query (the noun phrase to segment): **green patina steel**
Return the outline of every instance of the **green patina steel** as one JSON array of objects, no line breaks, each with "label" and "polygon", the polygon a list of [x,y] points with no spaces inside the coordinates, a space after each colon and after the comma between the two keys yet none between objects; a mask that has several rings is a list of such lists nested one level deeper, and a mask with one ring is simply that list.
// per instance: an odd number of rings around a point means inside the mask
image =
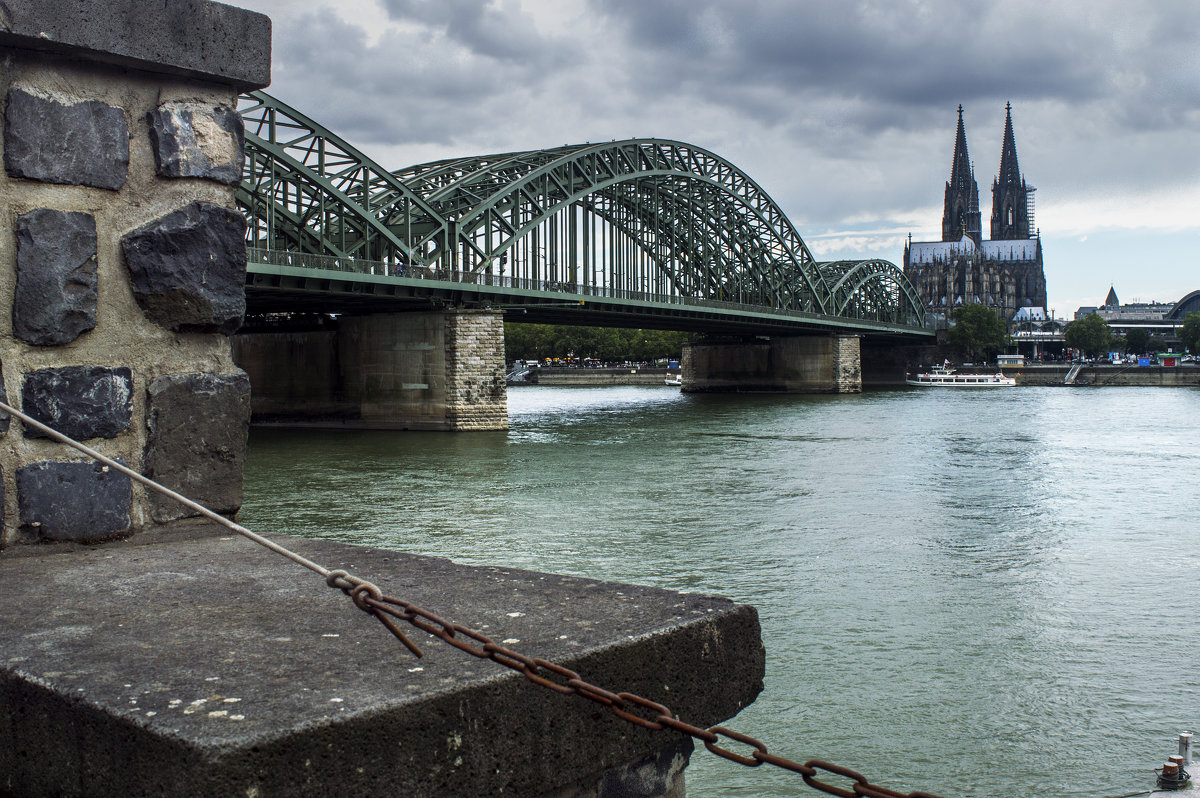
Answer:
[{"label": "green patina steel", "polygon": [[247,285],[255,291],[282,290],[264,309],[283,310],[306,294],[322,294],[330,312],[355,297],[522,308],[542,319],[676,326],[747,332],[766,319],[763,331],[819,329],[927,334],[920,296],[898,267],[884,260],[817,261],[783,211],[748,175],[712,152],[678,141],[639,139],[444,160],[390,172],[312,120],[260,91],[242,96],[240,110],[246,125],[246,166],[236,199],[248,217],[248,242],[253,252]]}]

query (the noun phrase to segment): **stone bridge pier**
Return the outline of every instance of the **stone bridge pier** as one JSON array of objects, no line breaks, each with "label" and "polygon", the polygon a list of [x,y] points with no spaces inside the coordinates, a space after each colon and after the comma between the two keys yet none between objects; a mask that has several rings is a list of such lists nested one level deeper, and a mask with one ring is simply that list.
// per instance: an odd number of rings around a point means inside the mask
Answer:
[{"label": "stone bridge pier", "polygon": [[497,311],[450,310],[329,317],[289,322],[281,326],[244,328],[233,340],[234,360],[250,377],[254,423],[333,428],[440,430],[503,430],[508,428],[502,315]]},{"label": "stone bridge pier", "polygon": [[826,335],[702,341],[685,344],[682,367],[683,392],[706,392],[853,393],[862,392],[862,382],[859,337],[850,335]]}]

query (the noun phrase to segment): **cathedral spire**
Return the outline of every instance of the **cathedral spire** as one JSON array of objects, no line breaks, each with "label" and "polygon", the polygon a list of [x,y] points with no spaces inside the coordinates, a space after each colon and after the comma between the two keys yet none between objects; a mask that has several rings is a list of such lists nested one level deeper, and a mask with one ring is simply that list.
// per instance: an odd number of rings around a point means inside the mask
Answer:
[{"label": "cathedral spire", "polygon": [[1006,118],[999,175],[998,182],[1003,185],[1019,185],[1022,181],[1018,161],[1012,122],[1011,103],[1006,103]]},{"label": "cathedral spire", "polygon": [[959,241],[966,235],[979,244],[982,237],[980,213],[978,209],[978,190],[968,152],[963,117],[963,107],[960,103],[957,110],[958,117],[955,146],[950,181],[946,183],[942,241]]},{"label": "cathedral spire", "polygon": [[1019,168],[1012,122],[1012,103],[1006,103],[1006,119],[999,174],[993,184],[993,205],[990,234],[992,240],[1003,240],[1026,239],[1030,237],[1031,223],[1029,211],[1029,195],[1036,189],[1026,185]]}]

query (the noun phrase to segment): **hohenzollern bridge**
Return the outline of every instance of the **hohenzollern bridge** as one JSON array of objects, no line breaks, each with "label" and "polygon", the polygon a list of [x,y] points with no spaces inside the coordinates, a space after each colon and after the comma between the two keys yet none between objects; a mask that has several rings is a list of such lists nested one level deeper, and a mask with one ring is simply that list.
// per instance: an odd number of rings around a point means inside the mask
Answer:
[{"label": "hohenzollern bridge", "polygon": [[247,300],[251,323],[235,343],[240,360],[253,377],[259,417],[324,419],[371,426],[493,429],[504,412],[502,320],[686,330],[698,335],[685,353],[684,390],[840,391],[860,388],[859,339],[917,343],[931,339],[917,293],[897,265],[881,260],[817,261],[781,208],[749,176],[713,152],[674,140],[636,139],[443,160],[394,171],[384,168],[310,118],[260,91],[241,97],[247,158],[237,201],[248,218]]}]

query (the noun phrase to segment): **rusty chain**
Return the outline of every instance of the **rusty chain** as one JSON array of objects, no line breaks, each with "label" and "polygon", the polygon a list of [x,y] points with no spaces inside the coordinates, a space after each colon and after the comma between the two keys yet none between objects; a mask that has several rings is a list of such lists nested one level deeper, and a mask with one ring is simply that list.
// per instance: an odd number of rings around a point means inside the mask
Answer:
[{"label": "rusty chain", "polygon": [[[820,760],[810,760],[803,764],[769,753],[765,745],[755,738],[717,725],[705,730],[677,719],[668,707],[632,693],[613,693],[582,680],[577,672],[543,659],[531,658],[497,644],[484,634],[445,620],[412,603],[383,595],[378,586],[342,570],[331,570],[257,534],[25,414],[0,398],[0,410],[21,419],[24,423],[192,509],[207,518],[323,576],[328,585],[343,590],[359,608],[378,619],[414,656],[423,657],[421,649],[406,636],[392,618],[409,624],[473,656],[491,660],[520,673],[534,683],[563,695],[577,695],[609,708],[617,717],[648,730],[672,730],[702,741],[709,752],[751,768],[765,763],[799,774],[809,787],[843,798],[939,798],[932,794],[918,791],[905,794],[871,784],[857,771]],[[820,770],[852,781],[851,790],[831,785],[817,779]],[[721,736],[754,748],[749,757],[719,746]],[[652,715],[652,719],[632,712],[635,708]],[[543,671],[563,680],[555,681],[542,675]],[[479,646],[466,642],[457,635],[474,640]]]},{"label": "rusty chain", "polygon": [[[768,764],[799,774],[807,786],[841,798],[939,798],[931,793],[918,791],[903,793],[871,784],[857,771],[821,760],[810,760],[802,764],[768,752],[766,745],[755,738],[721,726],[704,729],[677,719],[669,707],[633,693],[614,693],[585,681],[573,670],[540,658],[532,658],[501,645],[482,633],[443,619],[433,613],[407,601],[384,595],[375,585],[353,577],[344,571],[330,571],[326,582],[349,595],[357,607],[376,618],[416,656],[423,656],[422,651],[395,622],[402,621],[474,657],[488,659],[522,674],[533,683],[560,694],[578,696],[606,707],[620,719],[652,731],[670,730],[687,735],[703,743],[707,750],[727,760],[750,767]],[[748,756],[718,745],[722,737],[752,748]],[[817,779],[822,772],[841,777],[851,782],[848,789]]]}]

